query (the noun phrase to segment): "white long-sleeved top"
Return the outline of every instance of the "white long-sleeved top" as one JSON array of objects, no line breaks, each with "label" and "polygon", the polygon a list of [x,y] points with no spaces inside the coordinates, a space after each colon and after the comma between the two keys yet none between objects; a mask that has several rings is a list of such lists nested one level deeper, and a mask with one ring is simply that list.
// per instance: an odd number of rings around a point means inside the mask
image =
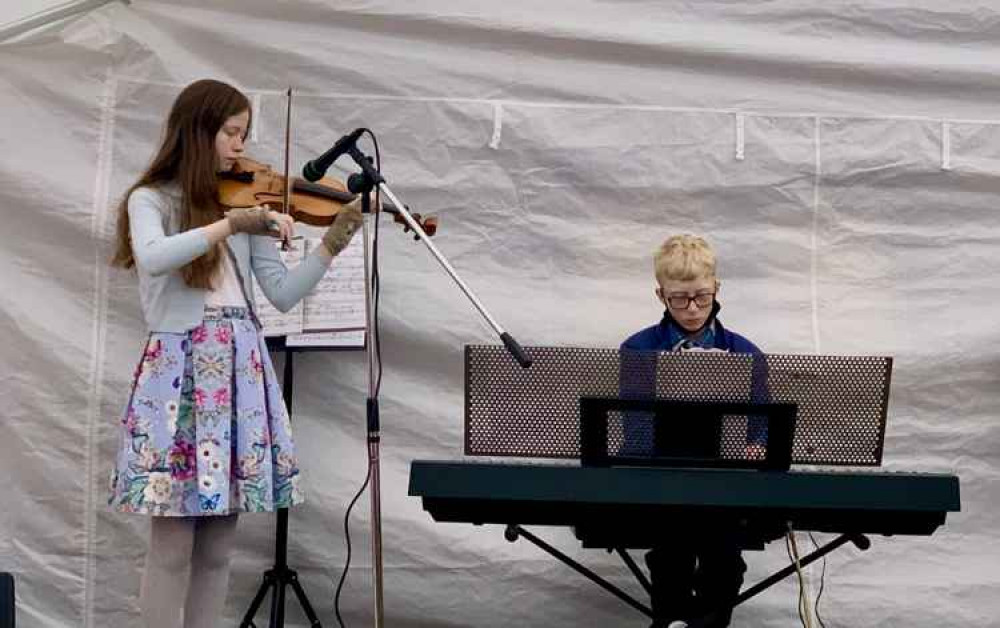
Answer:
[{"label": "white long-sleeved top", "polygon": [[[128,206],[132,244],[138,275],[141,307],[149,330],[159,332],[184,332],[197,326],[202,320],[208,290],[186,286],[179,269],[206,252],[210,245],[202,227],[180,232],[181,191],[179,185],[173,184],[137,188],[129,197]],[[245,294],[252,295],[251,270],[268,300],[279,310],[287,311],[305,296],[323,276],[330,262],[318,249],[293,269],[287,268],[281,260],[272,237],[238,233],[227,238],[227,243],[233,252],[238,273],[243,281]]]}]

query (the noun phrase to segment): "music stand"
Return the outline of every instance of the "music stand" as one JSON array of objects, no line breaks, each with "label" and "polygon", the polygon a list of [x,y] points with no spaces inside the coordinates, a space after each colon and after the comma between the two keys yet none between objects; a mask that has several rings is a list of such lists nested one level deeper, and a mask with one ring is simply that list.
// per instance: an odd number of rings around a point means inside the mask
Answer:
[{"label": "music stand", "polygon": [[[279,508],[277,512],[274,565],[263,573],[263,579],[253,599],[240,624],[240,628],[257,628],[254,619],[266,595],[273,590],[268,628],[283,628],[285,612],[285,588],[291,587],[309,622],[310,628],[321,628],[321,624],[298,578],[297,572],[288,566],[287,557],[288,527],[288,508]],[[314,346],[302,347],[288,346],[284,335],[266,338],[268,350],[283,352],[285,357],[282,380],[282,393],[287,412],[291,417],[294,385],[294,355],[301,352],[357,350],[353,348],[341,347],[318,347]]]},{"label": "music stand", "polygon": [[[738,468],[777,471],[787,471],[790,467],[797,406],[791,403],[748,403],[626,399],[606,397],[580,397],[580,460],[582,466],[621,466]],[[637,411],[655,411],[654,442],[648,455],[633,455],[619,447],[608,447],[613,444],[608,432],[613,429],[613,415],[623,413],[625,422],[629,420],[628,413]],[[746,452],[733,451],[737,455],[726,456],[727,449],[734,450],[722,435],[724,422],[738,418],[766,422],[767,447],[761,456],[747,456]],[[741,445],[745,450],[746,436]]]}]

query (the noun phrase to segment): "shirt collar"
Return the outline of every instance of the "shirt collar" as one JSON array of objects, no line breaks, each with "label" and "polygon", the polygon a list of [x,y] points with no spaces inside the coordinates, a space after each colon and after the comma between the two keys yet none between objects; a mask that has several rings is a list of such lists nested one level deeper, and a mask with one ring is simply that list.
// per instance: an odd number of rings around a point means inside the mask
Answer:
[{"label": "shirt collar", "polygon": [[715,300],[712,307],[712,311],[705,324],[698,330],[692,333],[685,330],[679,325],[670,313],[669,309],[665,309],[663,318],[660,324],[664,330],[667,338],[666,346],[673,351],[695,347],[702,348],[714,348],[717,330],[717,323],[716,318],[721,306],[719,302]]}]

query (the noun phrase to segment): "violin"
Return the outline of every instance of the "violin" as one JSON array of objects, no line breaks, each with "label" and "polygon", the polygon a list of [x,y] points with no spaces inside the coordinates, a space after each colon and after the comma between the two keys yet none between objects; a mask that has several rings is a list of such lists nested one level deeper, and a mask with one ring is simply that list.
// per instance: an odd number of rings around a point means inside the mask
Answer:
[{"label": "violin", "polygon": [[[286,177],[274,171],[270,166],[241,156],[230,171],[218,173],[218,200],[224,208],[262,206],[291,215],[296,221],[315,226],[329,226],[343,206],[355,200],[356,195],[347,190],[343,182],[331,177],[324,177],[315,183],[294,177]],[[414,212],[413,217],[429,237],[436,233],[438,222],[436,217],[422,218],[420,214]],[[390,202],[382,201],[380,210],[395,216],[393,221],[404,225],[404,232],[410,229],[400,211]],[[291,186],[287,193],[288,202],[286,207],[286,179],[291,179]]]}]

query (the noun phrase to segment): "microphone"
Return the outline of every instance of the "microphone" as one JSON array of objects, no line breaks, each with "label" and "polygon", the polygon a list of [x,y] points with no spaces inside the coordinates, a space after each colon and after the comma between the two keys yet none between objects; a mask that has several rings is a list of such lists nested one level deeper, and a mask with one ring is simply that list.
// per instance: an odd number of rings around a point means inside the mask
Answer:
[{"label": "microphone", "polygon": [[303,176],[307,181],[314,182],[322,178],[331,165],[342,155],[350,150],[364,132],[365,128],[358,128],[337,140],[334,146],[317,158],[306,163],[302,171]]}]

